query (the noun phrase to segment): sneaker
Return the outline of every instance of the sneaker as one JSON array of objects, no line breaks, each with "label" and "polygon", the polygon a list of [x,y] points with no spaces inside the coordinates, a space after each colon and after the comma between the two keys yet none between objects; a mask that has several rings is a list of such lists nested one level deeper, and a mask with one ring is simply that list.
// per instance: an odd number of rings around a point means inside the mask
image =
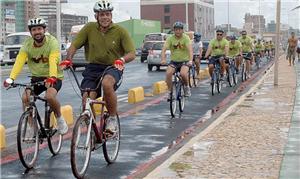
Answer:
[{"label": "sneaker", "polygon": [[59,116],[61,117],[57,118],[58,130],[59,133],[63,135],[64,134],[66,134],[68,130],[68,126],[65,121],[63,117],[64,116]]},{"label": "sneaker", "polygon": [[117,120],[116,116],[110,116],[106,121],[106,123],[105,132],[110,134],[114,134],[116,132],[117,128]]},{"label": "sneaker", "polygon": [[186,97],[190,97],[191,95],[191,91],[189,86],[184,86],[184,96]]}]

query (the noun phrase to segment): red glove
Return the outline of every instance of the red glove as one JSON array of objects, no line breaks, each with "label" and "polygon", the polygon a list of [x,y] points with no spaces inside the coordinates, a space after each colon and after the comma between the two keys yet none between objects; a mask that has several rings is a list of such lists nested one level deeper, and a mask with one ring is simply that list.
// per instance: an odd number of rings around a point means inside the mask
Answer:
[{"label": "red glove", "polygon": [[13,84],[13,79],[9,78],[8,78],[3,82],[3,86],[6,88],[7,88],[11,85]]},{"label": "red glove", "polygon": [[114,65],[117,65],[124,66],[124,61],[120,60],[122,59],[117,59],[116,61],[115,59]]},{"label": "red glove", "polygon": [[54,77],[50,77],[46,79],[45,82],[51,85],[51,86],[56,83],[57,79]]},{"label": "red glove", "polygon": [[67,68],[71,66],[73,66],[73,64],[72,60],[68,59],[64,60],[59,64],[59,66]]}]

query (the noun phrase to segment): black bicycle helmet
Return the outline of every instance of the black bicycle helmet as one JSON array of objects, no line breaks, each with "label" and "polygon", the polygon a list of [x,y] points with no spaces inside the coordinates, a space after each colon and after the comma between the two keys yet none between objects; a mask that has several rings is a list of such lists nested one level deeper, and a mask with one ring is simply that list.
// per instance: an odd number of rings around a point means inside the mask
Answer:
[{"label": "black bicycle helmet", "polygon": [[184,28],[184,24],[182,22],[178,21],[174,23],[173,26],[174,30],[176,28],[183,29]]}]

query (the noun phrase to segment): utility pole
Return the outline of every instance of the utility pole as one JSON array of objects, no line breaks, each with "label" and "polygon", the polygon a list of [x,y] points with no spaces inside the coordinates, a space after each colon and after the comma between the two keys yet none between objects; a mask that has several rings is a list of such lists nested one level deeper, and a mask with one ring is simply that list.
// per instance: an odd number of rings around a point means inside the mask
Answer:
[{"label": "utility pole", "polygon": [[279,53],[279,46],[280,30],[280,17],[281,1],[279,0],[277,0],[277,4],[276,17],[276,38],[275,55],[275,64],[274,69],[275,67],[274,72],[274,86],[278,86],[278,69]]},{"label": "utility pole", "polygon": [[227,32],[228,30],[227,35],[231,34],[230,33],[229,20],[229,0],[228,1],[228,9],[227,7],[228,12],[227,17],[228,15],[228,21],[227,26],[228,24],[228,28]]},{"label": "utility pole", "polygon": [[185,5],[186,11],[185,9],[186,15],[185,13],[186,19],[186,31],[189,31],[189,27],[188,18],[188,0],[185,0]]},{"label": "utility pole", "polygon": [[60,0],[56,0],[56,21],[57,19],[56,24],[56,33],[58,42],[60,47],[59,50],[61,50],[61,5]]}]

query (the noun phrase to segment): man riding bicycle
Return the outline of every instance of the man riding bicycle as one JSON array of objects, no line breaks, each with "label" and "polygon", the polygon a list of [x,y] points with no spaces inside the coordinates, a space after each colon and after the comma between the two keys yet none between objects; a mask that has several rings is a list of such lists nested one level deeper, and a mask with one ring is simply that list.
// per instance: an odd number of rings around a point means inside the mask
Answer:
[{"label": "man riding bicycle", "polygon": [[[26,39],[23,44],[16,58],[16,61],[13,67],[9,78],[4,81],[4,86],[9,87],[17,77],[21,71],[25,63],[27,62],[29,70],[31,73],[31,81],[32,83],[45,81],[45,86],[34,85],[34,93],[38,95],[45,91],[46,91],[45,97],[50,106],[54,113],[57,119],[58,127],[58,133],[64,134],[68,131],[68,127],[61,113],[60,108],[60,104],[56,97],[58,92],[62,86],[63,72],[59,69],[58,65],[60,61],[60,46],[56,38],[51,35],[45,35],[46,29],[46,23],[44,19],[40,18],[33,18],[28,21],[28,28],[30,33],[32,37]],[[22,96],[23,110],[25,110],[29,103],[30,90],[26,88]]]},{"label": "man riding bicycle", "polygon": [[[125,63],[127,63],[135,59],[135,47],[127,31],[122,27],[112,22],[112,16],[113,6],[108,0],[102,0],[95,3],[94,8],[93,8],[97,22],[89,22],[82,28],[72,43],[67,53],[67,59],[60,65],[67,66],[71,65],[72,59],[77,49],[81,48],[83,45],[85,48],[86,59],[88,63],[85,70],[82,74],[83,78],[81,85],[81,89],[96,89],[100,79],[105,69],[110,66],[115,67],[107,70],[105,76],[103,77],[102,84],[104,95],[104,101],[106,102],[106,106],[108,110],[109,116],[106,126],[106,132],[113,133],[115,132],[117,125],[116,114],[117,116],[117,97],[115,92],[122,82],[122,77]],[[95,91],[91,91],[89,96],[91,99],[95,99],[100,96],[101,92],[100,87]],[[83,98],[86,98],[88,94],[86,92],[82,94]]]},{"label": "man riding bicycle", "polygon": [[217,30],[216,31],[216,38],[212,39],[209,43],[209,45],[207,51],[205,55],[205,59],[208,59],[208,56],[211,55],[211,57],[208,62],[209,71],[211,78],[213,73],[215,62],[220,63],[221,67],[221,79],[224,80],[224,75],[226,67],[225,64],[225,60],[224,60],[228,55],[229,46],[229,42],[224,38],[223,39],[224,31],[220,29],[219,29]]},{"label": "man riding bicycle", "polygon": [[254,44],[254,48],[255,56],[260,55],[258,56],[263,57],[265,48],[262,42],[261,43],[261,39],[258,39],[257,43]]},{"label": "man riding bicycle", "polygon": [[231,39],[229,43],[229,49],[228,56],[234,60],[235,61],[236,71],[237,75],[239,72],[239,67],[241,63],[242,57],[242,46],[240,42],[241,41],[236,40],[236,36],[233,35],[229,38]]},{"label": "man riding bicycle", "polygon": [[203,45],[201,39],[201,34],[196,32],[194,35],[194,40],[192,44],[193,50],[193,62],[195,63],[196,67],[196,72],[198,77],[199,77],[200,69],[200,62],[202,54],[203,49]]},{"label": "man riding bicycle", "polygon": [[174,32],[173,36],[168,37],[163,47],[161,57],[161,62],[162,64],[166,64],[166,56],[165,54],[167,49],[170,49],[171,53],[171,61],[167,68],[166,75],[166,82],[168,87],[169,93],[169,99],[171,99],[172,77],[172,76],[176,71],[180,71],[180,75],[182,78],[184,86],[184,95],[188,97],[189,96],[191,96],[191,92],[188,83],[189,78],[188,77],[189,66],[192,65],[193,55],[191,40],[190,40],[189,36],[183,33],[184,24],[181,22],[175,22],[173,26]]},{"label": "man riding bicycle", "polygon": [[248,77],[247,78],[251,77],[250,76],[250,70],[253,59],[252,50],[253,52],[253,45],[252,38],[249,36],[248,36],[246,31],[244,29],[241,33],[242,35],[238,40],[241,42],[242,46],[242,51],[245,55],[246,53],[246,72]]}]

